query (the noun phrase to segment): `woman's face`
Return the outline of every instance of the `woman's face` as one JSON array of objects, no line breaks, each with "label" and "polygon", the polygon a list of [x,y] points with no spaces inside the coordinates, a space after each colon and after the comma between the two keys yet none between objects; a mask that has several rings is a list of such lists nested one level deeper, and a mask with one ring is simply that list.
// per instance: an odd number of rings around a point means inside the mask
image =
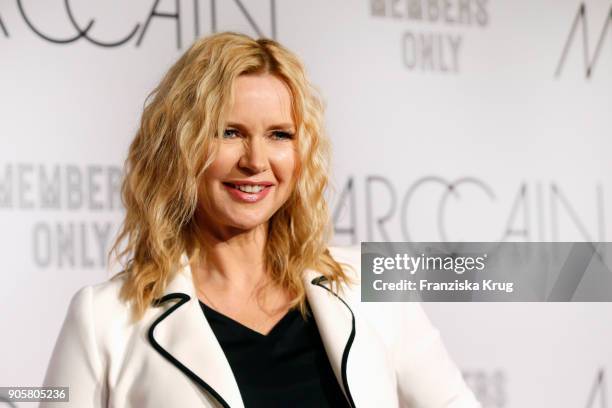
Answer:
[{"label": "woman's face", "polygon": [[251,229],[267,222],[278,209],[284,204],[292,192],[297,162],[295,127],[291,112],[291,95],[287,86],[283,81],[270,74],[240,75],[233,84],[234,102],[227,118],[227,123],[222,139],[217,139],[219,150],[214,161],[204,174],[202,183],[206,194],[202,194],[201,203],[208,225],[222,231],[227,228],[245,230]]}]

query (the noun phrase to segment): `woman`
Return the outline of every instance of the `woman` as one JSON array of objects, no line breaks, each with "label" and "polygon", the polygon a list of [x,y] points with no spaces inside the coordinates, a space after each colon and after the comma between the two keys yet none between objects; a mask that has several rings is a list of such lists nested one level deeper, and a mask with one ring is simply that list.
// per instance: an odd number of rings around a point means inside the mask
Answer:
[{"label": "woman", "polygon": [[330,224],[323,194],[327,185],[329,144],[322,127],[323,107],[296,56],[273,40],[257,39],[234,33],[221,33],[197,41],[168,72],[145,107],[139,131],[129,150],[122,192],[127,215],[114,248],[119,258],[128,258],[125,270],[107,282],[83,288],[73,297],[46,375],[45,385],[70,386],[70,407],[301,407],[479,407],[418,304],[359,304],[359,251],[328,247]]}]

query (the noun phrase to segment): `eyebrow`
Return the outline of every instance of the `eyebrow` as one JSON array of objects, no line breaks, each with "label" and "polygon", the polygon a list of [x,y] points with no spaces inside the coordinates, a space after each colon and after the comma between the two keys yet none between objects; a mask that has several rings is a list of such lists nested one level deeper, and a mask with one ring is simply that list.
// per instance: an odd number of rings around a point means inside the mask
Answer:
[{"label": "eyebrow", "polygon": [[[289,130],[294,131],[294,125],[291,123],[278,123],[280,124],[275,124],[268,126],[267,130]],[[248,129],[243,125],[237,122],[227,122],[226,126],[235,128],[241,131],[246,132],[248,133]]]}]

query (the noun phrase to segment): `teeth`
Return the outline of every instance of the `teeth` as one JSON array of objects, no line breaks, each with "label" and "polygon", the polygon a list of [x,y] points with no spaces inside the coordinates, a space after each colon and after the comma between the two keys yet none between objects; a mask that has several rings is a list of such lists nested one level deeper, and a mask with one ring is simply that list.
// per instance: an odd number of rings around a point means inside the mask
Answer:
[{"label": "teeth", "polygon": [[258,193],[264,189],[264,185],[235,185],[233,186],[241,191],[249,193]]}]

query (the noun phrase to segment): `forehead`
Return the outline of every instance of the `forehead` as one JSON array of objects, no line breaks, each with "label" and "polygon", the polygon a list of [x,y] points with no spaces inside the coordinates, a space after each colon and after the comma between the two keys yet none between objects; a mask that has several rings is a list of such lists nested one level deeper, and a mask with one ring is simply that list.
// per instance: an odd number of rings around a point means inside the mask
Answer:
[{"label": "forehead", "polygon": [[292,114],[292,98],[290,90],[287,84],[279,78],[270,74],[250,74],[238,76],[234,82],[233,87],[233,103],[230,108],[228,121],[274,121],[281,120],[293,123]]}]

